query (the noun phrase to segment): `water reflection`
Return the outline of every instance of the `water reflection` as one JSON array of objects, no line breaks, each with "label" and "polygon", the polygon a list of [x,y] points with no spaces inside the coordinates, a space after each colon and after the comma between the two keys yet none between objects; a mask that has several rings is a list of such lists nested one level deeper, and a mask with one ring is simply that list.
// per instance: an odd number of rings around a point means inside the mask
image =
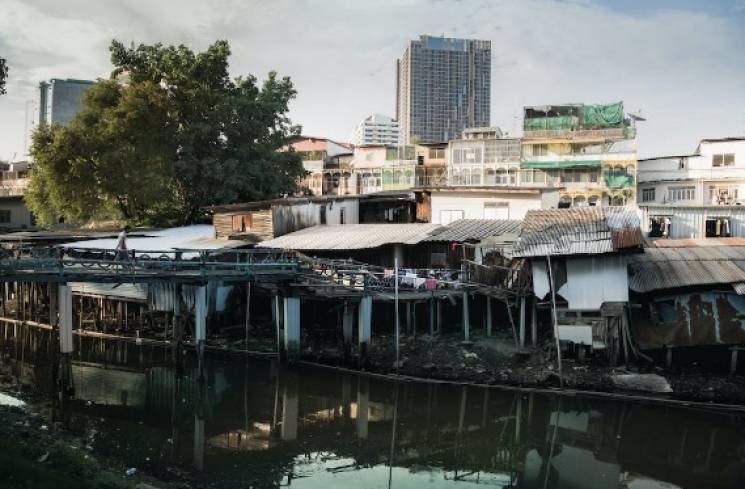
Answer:
[{"label": "water reflection", "polygon": [[[207,358],[202,377],[189,354],[174,367],[171,352],[145,345],[80,338],[73,363],[74,396],[57,404],[57,414],[73,429],[95,434],[91,441],[98,454],[116,456],[159,477],[176,478],[187,471],[196,487],[297,487],[301,488],[368,487],[627,488],[631,489],[744,487],[745,479],[745,436],[742,415],[575,397],[562,397],[440,384],[395,383],[325,371],[290,371],[268,361]],[[11,364],[18,379],[54,396],[54,357],[48,331],[34,331],[10,336],[2,342],[4,361]]]}]

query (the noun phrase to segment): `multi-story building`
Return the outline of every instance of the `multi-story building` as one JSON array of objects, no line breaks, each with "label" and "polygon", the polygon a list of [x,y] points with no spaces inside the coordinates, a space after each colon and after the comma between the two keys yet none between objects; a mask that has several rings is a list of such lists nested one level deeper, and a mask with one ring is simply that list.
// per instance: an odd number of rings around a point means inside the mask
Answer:
[{"label": "multi-story building", "polygon": [[679,239],[734,236],[741,237],[745,236],[745,184],[745,136],[701,140],[693,153],[684,155],[656,157],[639,160],[638,173],[638,201],[645,215],[642,229],[652,237],[667,237]]},{"label": "multi-story building", "polygon": [[717,205],[742,205],[745,201],[745,137],[702,139],[692,154],[676,156],[664,156],[639,160],[638,173],[638,186],[639,202],[645,204]]},{"label": "multi-story building", "polygon": [[38,118],[37,123],[45,123],[49,125],[56,123],[66,125],[78,111],[82,109],[82,96],[95,82],[88,80],[64,79],[50,79],[52,80],[39,82]]},{"label": "multi-story building", "polygon": [[28,172],[29,166],[28,162],[23,161],[11,163],[0,163],[0,229],[7,230],[27,229],[34,226],[34,220],[32,215],[26,206],[23,197],[28,185]]},{"label": "multi-story building", "polygon": [[[351,159],[352,150],[350,145],[337,142],[327,138],[307,136],[298,136],[286,147],[282,151],[292,148],[302,158],[303,166],[307,174],[300,185],[314,195],[319,195],[332,193],[346,195],[346,181],[341,181],[338,172],[332,171],[344,167],[344,162]],[[339,189],[340,185],[344,188]]]},{"label": "multi-story building", "polygon": [[459,136],[465,128],[490,125],[491,41],[436,37],[423,35],[417,40],[410,41],[403,55],[397,62],[397,96],[396,101],[397,117],[403,143],[431,143],[446,142]]},{"label": "multi-story building", "polygon": [[635,201],[636,177],[636,139],[634,119],[624,117],[623,102],[607,105],[567,104],[525,107],[519,182],[539,186],[561,186],[560,207],[620,205]]},{"label": "multi-story building", "polygon": [[351,167],[357,183],[357,192],[361,194],[367,194],[381,191],[409,189],[415,187],[415,174],[417,162],[415,158],[415,146],[405,145],[394,146],[388,145],[367,145],[355,147]]},{"label": "multi-story building", "polygon": [[481,186],[510,185],[515,186],[521,183],[519,176],[521,149],[520,139],[514,138],[503,138],[499,128],[494,127],[465,129],[461,139],[450,141],[449,146],[448,185],[453,186]]},{"label": "multi-story building", "polygon": [[356,146],[376,144],[399,145],[399,127],[397,121],[384,115],[378,114],[372,114],[364,119],[355,129],[351,138],[351,143]]}]

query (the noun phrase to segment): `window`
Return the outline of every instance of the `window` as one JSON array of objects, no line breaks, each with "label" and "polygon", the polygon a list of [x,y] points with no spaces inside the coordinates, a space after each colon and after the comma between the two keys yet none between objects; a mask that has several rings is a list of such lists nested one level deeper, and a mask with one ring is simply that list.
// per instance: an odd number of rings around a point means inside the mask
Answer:
[{"label": "window", "polygon": [[713,218],[711,219],[707,219],[705,223],[705,237],[730,237],[730,223],[729,219],[723,218]]},{"label": "window", "polygon": [[712,157],[712,166],[716,167],[729,166],[734,166],[735,158],[735,154],[731,153],[726,154],[714,154]]},{"label": "window", "polygon": [[533,154],[533,156],[546,156],[548,153],[548,144],[538,144],[532,146]]},{"label": "window", "polygon": [[695,186],[682,186],[678,187],[668,187],[668,200],[674,202],[674,201],[689,200],[695,200]]},{"label": "window", "polygon": [[447,151],[443,148],[430,148],[429,151],[429,158],[432,159],[444,159],[445,157],[445,151]]},{"label": "window", "polygon": [[509,208],[507,203],[503,202],[484,202],[484,208],[483,213],[484,219],[509,219]]},{"label": "window", "polygon": [[449,224],[454,221],[464,218],[464,210],[440,210],[440,224],[445,225]]},{"label": "window", "polygon": [[251,229],[252,225],[252,214],[244,214],[240,215],[232,215],[232,232],[244,232]]},{"label": "window", "polygon": [[654,302],[654,307],[658,322],[665,323],[676,322],[678,318],[678,315],[674,300],[670,299],[664,300],[658,300]]},{"label": "window", "polygon": [[0,223],[10,223],[11,221],[11,210],[0,210]]},{"label": "window", "polygon": [[655,201],[656,196],[655,198],[656,189],[654,188],[644,188],[646,189],[642,189],[642,202],[651,202]]}]

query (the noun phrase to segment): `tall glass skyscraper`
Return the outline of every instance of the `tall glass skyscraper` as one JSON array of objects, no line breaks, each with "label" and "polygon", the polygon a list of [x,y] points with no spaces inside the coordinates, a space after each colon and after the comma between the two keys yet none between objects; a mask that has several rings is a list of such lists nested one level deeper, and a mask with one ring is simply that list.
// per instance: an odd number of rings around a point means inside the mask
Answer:
[{"label": "tall glass skyscraper", "polygon": [[491,41],[436,37],[423,35],[418,39],[410,42],[403,55],[397,62],[397,115],[403,144],[419,142],[423,143],[444,142],[460,137],[464,128],[490,126],[491,46]]},{"label": "tall glass skyscraper", "polygon": [[91,87],[95,82],[87,80],[65,79],[52,79],[48,82],[40,82],[39,87],[39,111],[37,124],[43,122],[50,125],[54,123],[65,124],[69,122],[72,118],[82,107],[82,94]]}]

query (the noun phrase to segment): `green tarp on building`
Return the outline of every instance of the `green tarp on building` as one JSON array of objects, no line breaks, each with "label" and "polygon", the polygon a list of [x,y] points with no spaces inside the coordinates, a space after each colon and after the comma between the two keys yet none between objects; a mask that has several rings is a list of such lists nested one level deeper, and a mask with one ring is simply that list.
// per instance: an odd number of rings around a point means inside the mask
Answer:
[{"label": "green tarp on building", "polygon": [[576,168],[601,167],[601,160],[575,160],[573,161],[522,161],[520,165],[521,169],[565,169]]},{"label": "green tarp on building", "polygon": [[604,175],[604,179],[607,187],[613,189],[632,187],[634,184],[634,180],[633,176],[627,173],[623,172],[624,173],[619,172],[617,173],[613,172]]},{"label": "green tarp on building", "polygon": [[524,119],[524,130],[530,131],[547,130],[559,130],[575,128],[578,124],[579,120],[577,116],[558,116],[554,117],[550,117],[528,118]]},{"label": "green tarp on building", "polygon": [[618,126],[623,122],[623,101],[618,103],[606,105],[585,105],[583,108],[583,126],[588,129],[593,128],[604,128]]}]

